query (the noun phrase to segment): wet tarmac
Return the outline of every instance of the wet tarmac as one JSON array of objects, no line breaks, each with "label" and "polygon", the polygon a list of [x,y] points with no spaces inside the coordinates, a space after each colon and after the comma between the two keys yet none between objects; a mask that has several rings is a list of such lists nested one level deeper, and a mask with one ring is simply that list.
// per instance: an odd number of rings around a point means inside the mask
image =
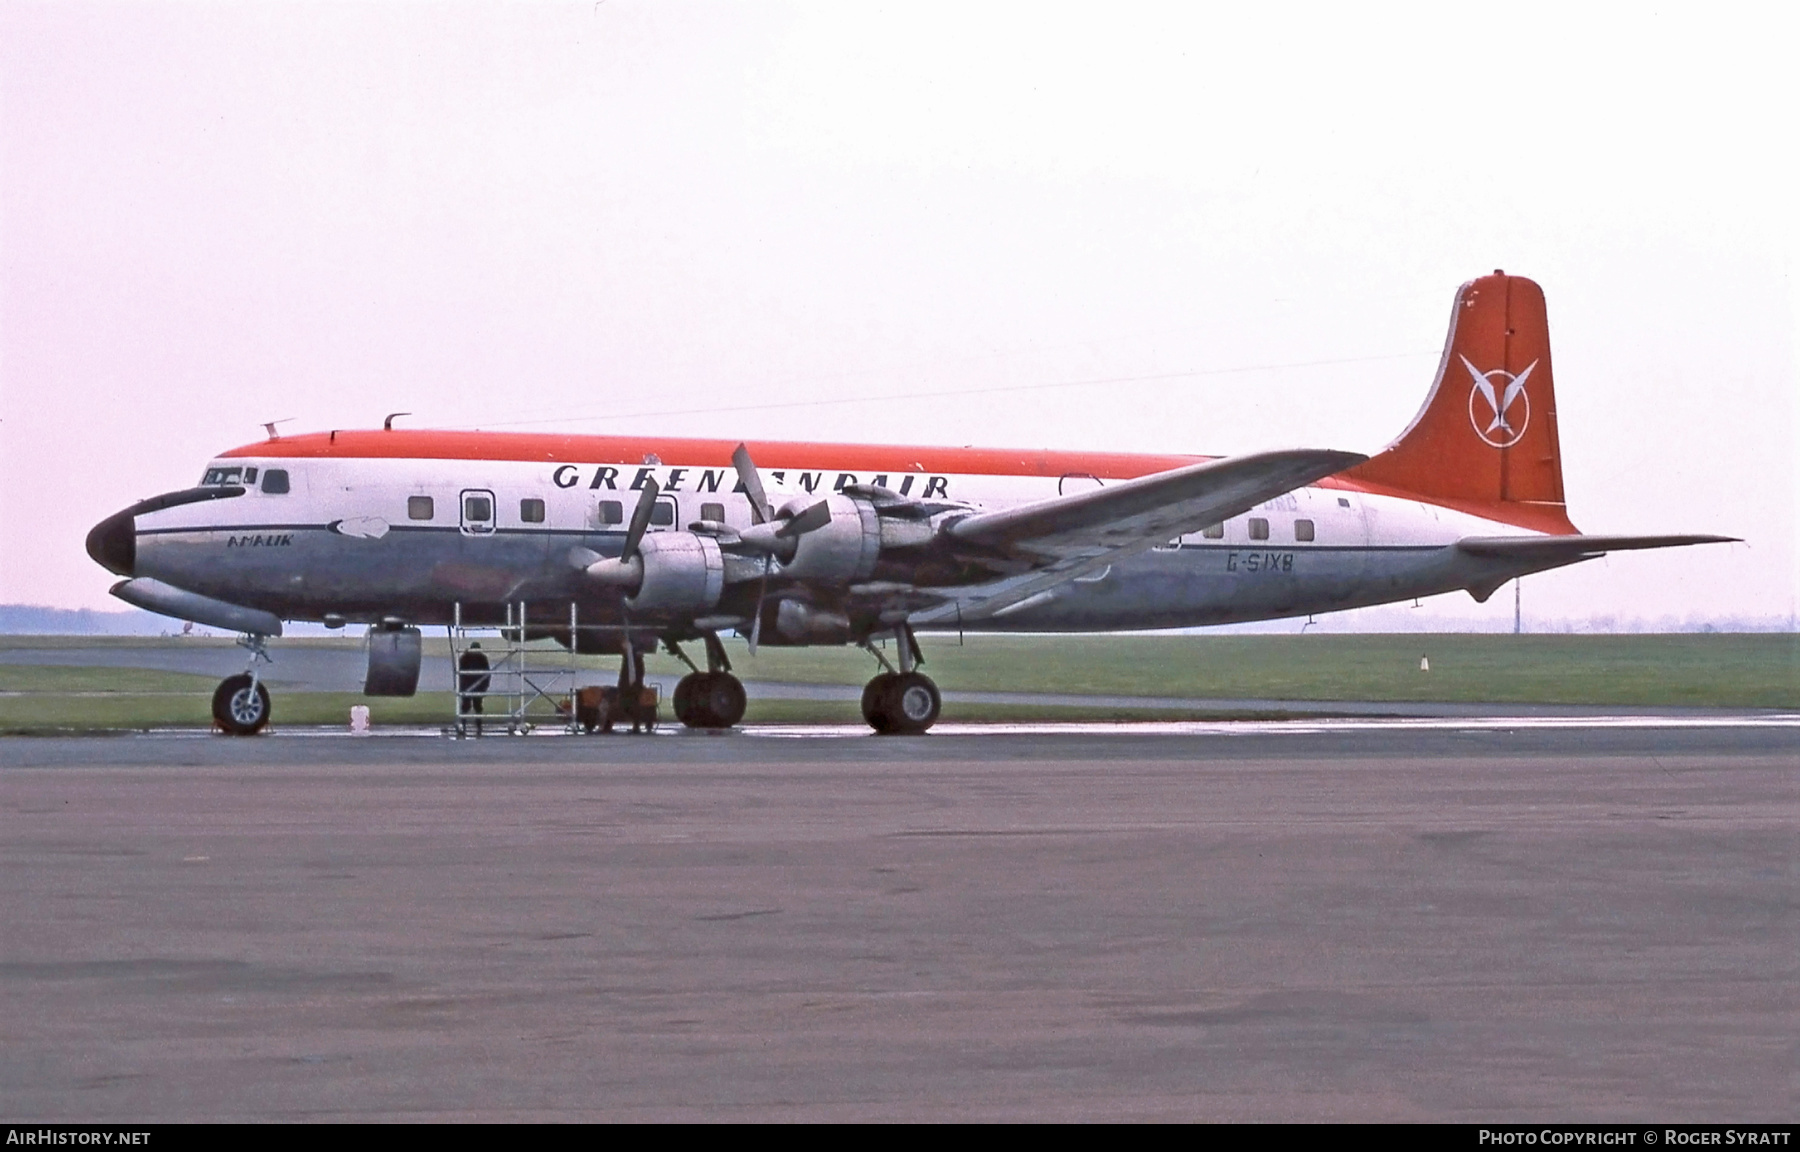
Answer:
[{"label": "wet tarmac", "polygon": [[242,740],[196,734],[0,741],[0,1021],[0,1100],[30,1120],[649,1119],[1790,1120],[1794,1113],[1800,719],[1763,714],[1649,718],[1595,714],[1579,718],[1293,721],[1283,724],[948,726],[924,738],[875,738],[852,729],[768,728],[740,734],[451,741],[417,732],[363,740],[321,730]]}]

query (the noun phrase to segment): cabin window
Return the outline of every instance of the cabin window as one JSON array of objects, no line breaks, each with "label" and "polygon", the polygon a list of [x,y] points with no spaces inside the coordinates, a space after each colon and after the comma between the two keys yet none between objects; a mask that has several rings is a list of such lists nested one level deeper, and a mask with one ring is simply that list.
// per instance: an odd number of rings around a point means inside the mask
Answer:
[{"label": "cabin window", "polygon": [[207,469],[203,477],[202,486],[213,486],[235,484],[239,483],[242,475],[242,467],[220,467]]},{"label": "cabin window", "polygon": [[523,498],[520,503],[520,518],[523,523],[542,523],[545,519],[545,502],[538,498]]},{"label": "cabin window", "polygon": [[675,521],[675,510],[672,502],[658,501],[652,508],[650,523],[655,526],[672,526]]},{"label": "cabin window", "polygon": [[476,523],[482,523],[492,520],[492,504],[487,496],[466,496],[464,503],[464,519],[469,522]]},{"label": "cabin window", "polygon": [[706,503],[702,505],[700,519],[705,521],[724,522],[725,518],[724,504],[718,503]]},{"label": "cabin window", "polygon": [[1295,540],[1301,542],[1311,542],[1315,540],[1315,529],[1314,522],[1309,519],[1297,519],[1294,523]]},{"label": "cabin window", "polygon": [[1269,522],[1266,518],[1249,518],[1248,523],[1248,535],[1251,540],[1268,540],[1270,535]]},{"label": "cabin window", "polygon": [[290,482],[289,473],[282,469],[270,469],[262,473],[261,490],[264,494],[287,494],[290,490]]},{"label": "cabin window", "polygon": [[597,522],[601,525],[616,525],[624,522],[623,510],[621,502],[614,500],[602,500],[597,507]]},{"label": "cabin window", "polygon": [[431,496],[410,496],[407,505],[409,519],[427,521],[434,518],[434,502]]},{"label": "cabin window", "polygon": [[1209,539],[1221,539],[1224,535],[1224,526],[1222,522],[1204,527],[1202,531],[1202,537]]}]

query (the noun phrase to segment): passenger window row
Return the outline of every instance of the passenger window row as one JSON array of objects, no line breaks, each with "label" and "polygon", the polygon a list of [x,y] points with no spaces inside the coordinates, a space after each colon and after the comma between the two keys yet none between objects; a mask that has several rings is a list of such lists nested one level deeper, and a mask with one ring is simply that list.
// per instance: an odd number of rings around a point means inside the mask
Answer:
[{"label": "passenger window row", "polygon": [[[616,500],[603,500],[597,504],[596,519],[601,526],[615,526],[627,522],[623,502]],[[435,518],[435,502],[432,496],[416,495],[408,498],[407,507],[408,518],[415,521],[429,521]],[[474,522],[485,522],[491,518],[492,510],[487,497],[471,495],[465,498],[464,519]],[[539,498],[525,498],[520,501],[520,521],[524,523],[544,523],[546,516],[545,502]],[[666,501],[659,501],[652,510],[650,523],[655,526],[672,526],[675,521],[674,505]],[[702,506],[701,519],[724,522],[725,516],[723,504],[709,503]],[[286,491],[285,473],[269,473],[283,476],[281,491]]]},{"label": "passenger window row", "polygon": [[[1270,539],[1270,523],[1267,518],[1253,517],[1247,519],[1247,532],[1249,540],[1258,541],[1266,541]],[[1300,542],[1313,542],[1316,538],[1316,531],[1314,521],[1307,519],[1296,519],[1293,523],[1294,540]],[[1201,535],[1207,539],[1222,539],[1224,535],[1224,523],[1218,523],[1203,528]]]},{"label": "passenger window row", "polygon": [[[610,527],[626,523],[623,502],[616,500],[602,500],[596,507],[596,520],[599,525]],[[434,498],[416,494],[408,498],[408,518],[415,521],[431,521],[435,515]],[[543,523],[545,519],[545,502],[538,498],[523,498],[520,503],[520,520],[524,523]],[[491,508],[486,497],[468,496],[465,518],[472,521],[485,521],[491,518]],[[288,491],[288,476],[284,470],[268,470],[263,477],[263,492],[284,493]],[[1247,534],[1251,541],[1266,541],[1270,539],[1270,521],[1265,517],[1252,517],[1247,519]],[[673,504],[660,500],[652,509],[651,525],[665,527],[673,525],[675,516]],[[1294,541],[1313,542],[1316,538],[1315,523],[1310,519],[1296,519],[1293,523]],[[719,522],[725,521],[724,505],[716,503],[706,503],[701,506],[700,520]],[[1203,538],[1216,540],[1224,538],[1224,523],[1203,527],[1201,534]],[[209,482],[225,483],[212,480],[213,473],[208,473]]]},{"label": "passenger window row", "polygon": [[[605,526],[615,526],[626,522],[626,516],[622,502],[615,500],[604,500],[599,503],[597,519],[599,524]],[[663,500],[657,502],[652,509],[650,523],[654,526],[670,526],[674,524],[675,516],[673,503]]]},{"label": "passenger window row", "polygon": [[[472,523],[489,522],[494,512],[488,496],[469,495],[464,498],[464,519]],[[432,496],[416,495],[408,498],[407,510],[409,519],[417,521],[429,521],[435,517],[435,502]],[[545,502],[539,498],[525,498],[520,501],[520,521],[526,523],[542,523],[545,519]]]}]

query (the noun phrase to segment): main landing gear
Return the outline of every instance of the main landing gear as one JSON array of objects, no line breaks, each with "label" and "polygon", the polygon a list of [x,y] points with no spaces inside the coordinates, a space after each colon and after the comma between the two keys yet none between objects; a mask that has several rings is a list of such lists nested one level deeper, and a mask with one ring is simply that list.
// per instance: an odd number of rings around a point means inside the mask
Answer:
[{"label": "main landing gear", "polygon": [[212,711],[216,725],[227,735],[247,736],[256,734],[266,726],[271,714],[271,696],[260,680],[257,666],[259,662],[272,662],[266,651],[267,637],[260,634],[250,634],[237,642],[251,653],[248,672],[224,679],[213,694]]},{"label": "main landing gear", "polygon": [[928,730],[938,719],[941,709],[941,696],[934,682],[916,669],[924,660],[909,624],[901,623],[895,629],[897,655],[900,666],[896,671],[872,643],[862,645],[882,664],[884,670],[869,681],[862,694],[861,709],[864,720],[876,733],[888,735],[919,734]]},{"label": "main landing gear", "polygon": [[704,634],[708,670],[701,672],[673,641],[668,643],[669,650],[693,670],[678,682],[673,694],[673,709],[678,720],[689,728],[720,729],[733,727],[741,721],[746,709],[746,694],[742,684],[730,671],[731,666],[723,645],[715,633]]},{"label": "main landing gear", "polygon": [[658,701],[656,688],[645,683],[645,652],[634,646],[628,633],[624,638],[619,682],[601,725],[602,731],[611,732],[615,723],[629,723],[631,734],[653,733],[658,721]]}]

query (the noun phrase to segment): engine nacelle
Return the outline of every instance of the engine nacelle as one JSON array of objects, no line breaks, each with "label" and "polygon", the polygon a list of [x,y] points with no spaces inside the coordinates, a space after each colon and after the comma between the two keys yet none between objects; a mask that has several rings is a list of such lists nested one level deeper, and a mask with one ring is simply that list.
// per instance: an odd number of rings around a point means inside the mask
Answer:
[{"label": "engine nacelle", "polygon": [[822,609],[793,599],[783,599],[777,607],[775,616],[776,630],[782,638],[797,645],[818,644],[834,645],[848,643],[850,636],[850,621],[843,613],[828,609]]},{"label": "engine nacelle", "polygon": [[[825,498],[831,513],[830,523],[800,537],[793,558],[781,564],[781,572],[785,577],[827,584],[847,584],[867,579],[874,571],[882,543],[881,519],[870,502],[839,494]],[[799,497],[782,507],[783,514],[795,514],[818,502],[810,497]]]},{"label": "engine nacelle", "polygon": [[705,612],[717,606],[724,588],[725,564],[718,542],[712,538],[689,532],[670,532],[647,534],[640,543],[642,577],[636,592],[624,602],[631,612]]}]

